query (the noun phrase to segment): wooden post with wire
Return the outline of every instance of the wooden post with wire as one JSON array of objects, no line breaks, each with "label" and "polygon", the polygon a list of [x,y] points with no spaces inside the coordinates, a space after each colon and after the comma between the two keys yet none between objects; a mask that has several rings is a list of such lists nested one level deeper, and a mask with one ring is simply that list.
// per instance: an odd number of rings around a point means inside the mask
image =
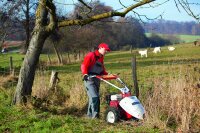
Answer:
[{"label": "wooden post with wire", "polygon": [[10,74],[13,74],[13,60],[11,55],[9,59],[10,65]]},{"label": "wooden post with wire", "polygon": [[136,97],[139,97],[139,89],[137,80],[137,76],[136,69],[137,71],[136,66],[136,57],[134,53],[134,56],[132,58],[132,73],[134,85],[134,90]]},{"label": "wooden post with wire", "polygon": [[58,91],[56,89],[56,87],[60,79],[58,77],[58,72],[56,71],[52,71],[50,80],[49,89],[49,90],[53,90],[54,92]]},{"label": "wooden post with wire", "polygon": [[132,46],[131,44],[130,49],[131,55],[132,53]]}]

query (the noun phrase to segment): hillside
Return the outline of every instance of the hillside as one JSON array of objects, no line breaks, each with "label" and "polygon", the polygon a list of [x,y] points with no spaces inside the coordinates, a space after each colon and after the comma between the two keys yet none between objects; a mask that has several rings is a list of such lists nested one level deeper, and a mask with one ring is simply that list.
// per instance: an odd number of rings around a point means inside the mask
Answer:
[{"label": "hillside", "polygon": [[[193,42],[199,39],[200,39],[200,35],[189,35],[179,34],[181,35],[177,34],[172,35],[174,36],[179,39],[180,39],[180,42],[184,43],[188,43]],[[169,34],[156,34],[159,35],[161,37],[165,36],[166,35],[171,35]],[[150,37],[152,33],[145,33],[147,37]]]}]

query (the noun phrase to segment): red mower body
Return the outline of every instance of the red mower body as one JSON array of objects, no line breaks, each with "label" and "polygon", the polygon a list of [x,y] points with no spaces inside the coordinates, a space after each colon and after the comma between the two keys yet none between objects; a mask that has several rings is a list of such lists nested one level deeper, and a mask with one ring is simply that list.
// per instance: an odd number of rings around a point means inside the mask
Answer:
[{"label": "red mower body", "polygon": [[[131,96],[131,95],[130,91],[129,93],[123,94],[117,94],[121,96],[121,98],[114,100],[113,101],[111,97],[110,100],[111,99],[109,102],[109,106],[117,109],[117,111],[118,109],[121,117],[122,118],[127,120],[132,118],[132,115],[131,115],[125,111],[125,110],[120,107],[119,103],[122,98]],[[111,96],[112,95],[109,96],[110,98]]]}]

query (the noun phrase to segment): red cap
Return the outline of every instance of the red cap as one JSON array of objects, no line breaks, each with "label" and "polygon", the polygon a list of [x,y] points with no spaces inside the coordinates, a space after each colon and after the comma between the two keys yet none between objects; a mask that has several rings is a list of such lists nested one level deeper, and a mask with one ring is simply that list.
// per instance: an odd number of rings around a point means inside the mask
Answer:
[{"label": "red cap", "polygon": [[108,45],[109,44],[104,43],[100,43],[102,44],[99,44],[98,48],[102,48],[102,47],[106,49],[104,50],[110,51],[110,49]]}]

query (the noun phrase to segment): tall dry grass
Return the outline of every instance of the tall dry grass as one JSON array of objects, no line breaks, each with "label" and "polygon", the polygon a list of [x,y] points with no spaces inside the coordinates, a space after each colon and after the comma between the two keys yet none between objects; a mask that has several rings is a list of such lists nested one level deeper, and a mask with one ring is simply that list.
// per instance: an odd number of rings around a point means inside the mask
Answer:
[{"label": "tall dry grass", "polygon": [[[153,77],[151,80],[153,84],[152,89],[149,89],[148,92],[145,92],[145,99],[142,99],[142,103],[143,103],[146,110],[146,114],[145,125],[150,127],[157,128],[166,132],[200,132],[200,84],[200,71],[196,71],[189,69],[179,67],[180,71],[172,76]],[[33,89],[33,95],[42,98],[48,97],[52,104],[53,105],[58,107],[58,105],[64,109],[66,109],[65,113],[72,113],[76,114],[80,113],[85,114],[86,110],[88,99],[80,74],[76,74],[72,76],[70,74],[64,77],[62,75],[60,78],[61,82],[62,86],[57,88],[58,92],[52,92],[48,90],[49,81],[50,77],[50,73],[46,73],[42,72],[38,72],[35,81]],[[104,98],[110,89],[107,85],[102,83],[100,90],[101,99],[101,103],[105,102]]]},{"label": "tall dry grass", "polygon": [[[73,80],[69,89],[68,94],[69,96],[65,103],[65,106],[68,107],[75,107],[79,109],[80,110],[84,109],[84,107],[85,109],[88,103],[88,98],[86,90],[82,80],[82,77],[79,75],[75,75],[77,76],[73,76]],[[101,84],[100,89],[100,99],[101,103],[105,102],[105,97],[107,93],[107,89],[108,90],[106,85],[105,84]]]},{"label": "tall dry grass", "polygon": [[88,101],[86,92],[81,79],[77,77],[73,77],[76,78],[73,80],[75,80],[70,89],[69,90],[69,96],[67,100],[65,102],[65,106],[68,107],[75,107],[79,109],[83,109],[87,104]]},{"label": "tall dry grass", "polygon": [[37,96],[35,97],[43,99],[46,98],[49,94],[49,86],[48,86],[50,79],[49,73],[46,71],[36,71],[35,78],[32,91],[32,96]]},{"label": "tall dry grass", "polygon": [[[58,74],[58,76],[60,79],[60,81],[56,87],[55,91],[49,90],[50,73],[46,71],[37,71],[32,93],[32,96],[38,98],[36,99],[40,99],[40,102],[47,102],[49,103],[45,105],[49,107],[52,106],[57,106],[57,110],[58,108],[62,108],[64,111],[65,109],[64,113],[73,113],[73,110],[75,114],[79,112],[81,114],[85,114],[88,102],[88,98],[86,90],[82,80],[82,75],[80,74],[75,74],[72,76],[69,74],[61,75],[60,78]],[[105,96],[107,92],[106,86],[102,84],[100,90],[100,97],[101,103],[105,102]]]},{"label": "tall dry grass", "polygon": [[200,74],[197,72],[187,70],[183,69],[185,70],[180,71],[178,75],[176,76],[172,76],[168,78],[156,78],[153,80],[154,86],[152,90],[147,93],[147,97],[144,103],[146,111],[146,124],[152,127],[162,129],[166,132],[200,132],[200,88],[197,86],[200,82]]}]

